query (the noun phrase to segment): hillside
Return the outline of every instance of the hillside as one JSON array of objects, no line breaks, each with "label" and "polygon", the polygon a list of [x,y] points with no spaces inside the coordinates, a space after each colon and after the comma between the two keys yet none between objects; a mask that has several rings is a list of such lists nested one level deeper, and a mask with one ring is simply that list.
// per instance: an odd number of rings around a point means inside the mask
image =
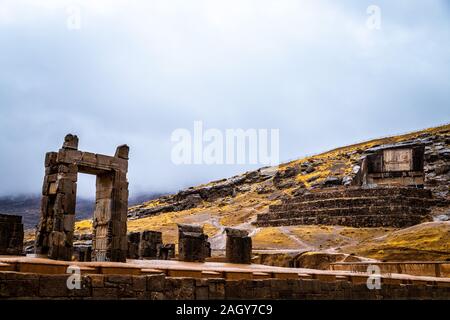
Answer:
[{"label": "hillside", "polygon": [[[177,230],[176,223],[195,223],[203,225],[211,240],[213,249],[219,250],[224,248],[224,236],[222,232],[225,226],[233,226],[250,230],[255,249],[268,249],[281,250],[288,249],[356,253],[380,259],[426,259],[449,258],[450,248],[445,245],[439,246],[439,253],[434,256],[419,250],[410,250],[403,256],[392,252],[416,247],[416,240],[407,235],[390,228],[367,228],[361,229],[332,226],[304,226],[255,228],[251,223],[256,219],[256,214],[266,212],[269,205],[278,203],[282,199],[314,189],[349,184],[355,175],[355,167],[364,150],[379,145],[417,140],[426,145],[425,158],[426,188],[430,188],[436,197],[449,200],[450,162],[450,124],[401,135],[377,139],[339,148],[272,167],[266,167],[240,175],[183,190],[176,194],[164,196],[129,208],[128,231],[157,230],[162,231],[164,242],[177,243]],[[424,245],[427,237],[436,237],[435,233],[449,233],[448,223],[436,222],[431,229],[430,225],[416,226],[417,230],[423,230]],[[79,233],[91,233],[91,221],[85,220],[77,222],[76,229]],[[434,213],[441,220],[448,219],[448,207],[436,208]],[[396,241],[387,241],[392,238]]]}]

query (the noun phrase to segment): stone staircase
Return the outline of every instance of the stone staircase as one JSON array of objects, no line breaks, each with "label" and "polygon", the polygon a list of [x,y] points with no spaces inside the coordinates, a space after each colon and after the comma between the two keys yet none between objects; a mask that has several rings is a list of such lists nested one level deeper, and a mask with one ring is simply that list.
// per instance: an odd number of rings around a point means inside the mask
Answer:
[{"label": "stone staircase", "polygon": [[423,222],[428,219],[431,207],[435,201],[432,197],[430,190],[422,189],[394,187],[376,188],[334,188],[330,190],[318,191],[289,199],[278,205],[270,205],[268,213],[258,215],[255,224],[262,227],[267,226],[308,225],[314,224],[337,225],[356,227],[406,227]]}]

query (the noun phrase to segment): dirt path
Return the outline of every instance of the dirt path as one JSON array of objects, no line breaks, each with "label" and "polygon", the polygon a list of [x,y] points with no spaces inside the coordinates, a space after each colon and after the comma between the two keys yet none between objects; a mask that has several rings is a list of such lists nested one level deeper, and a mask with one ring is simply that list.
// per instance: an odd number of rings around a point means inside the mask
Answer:
[{"label": "dirt path", "polygon": [[314,247],[301,240],[295,235],[286,227],[284,226],[278,227],[278,229],[285,235],[300,246],[299,249],[304,250],[309,250],[314,249]]}]

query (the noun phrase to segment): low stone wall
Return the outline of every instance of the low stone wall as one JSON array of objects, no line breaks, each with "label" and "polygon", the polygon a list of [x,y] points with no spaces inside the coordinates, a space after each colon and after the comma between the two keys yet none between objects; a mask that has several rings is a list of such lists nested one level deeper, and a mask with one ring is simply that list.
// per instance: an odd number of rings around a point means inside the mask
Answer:
[{"label": "low stone wall", "polygon": [[81,276],[81,289],[68,290],[66,283],[69,275],[41,275],[29,273],[5,272],[0,272],[0,299],[184,299],[188,300],[195,299],[199,300],[214,299],[358,299],[450,299],[450,286],[440,283],[436,284],[418,283],[410,284],[382,283],[381,289],[368,290],[365,280],[360,283],[352,281],[329,281],[314,279],[274,279],[252,280],[202,279],[168,277],[164,275],[142,275],[138,276],[124,275],[110,275],[98,274]]}]

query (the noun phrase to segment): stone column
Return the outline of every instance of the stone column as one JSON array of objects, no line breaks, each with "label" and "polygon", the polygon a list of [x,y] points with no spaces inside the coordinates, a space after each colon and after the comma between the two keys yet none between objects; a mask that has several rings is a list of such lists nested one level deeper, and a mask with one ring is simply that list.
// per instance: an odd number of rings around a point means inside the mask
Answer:
[{"label": "stone column", "polygon": [[[73,239],[75,218],[76,198],[76,194],[78,167],[75,163],[76,156],[81,153],[77,151],[78,145],[78,137],[70,134],[65,137],[62,149],[59,151],[57,160],[64,157],[65,161],[59,161],[57,168],[56,181],[55,185],[56,191],[55,201],[53,207],[53,227],[49,239],[50,247],[48,252],[48,256],[53,259],[62,260],[72,260],[73,248]],[[71,159],[72,155],[74,158],[73,162]]]},{"label": "stone column", "polygon": [[77,150],[78,144],[78,137],[70,134],[65,137],[62,149],[57,153],[52,152],[46,154],[46,174],[44,178],[42,203],[41,206],[41,220],[38,229],[36,240],[36,253],[47,254],[51,259],[66,260],[71,260],[73,251],[73,236],[75,217],[76,191],[76,186],[78,169],[75,163],[76,158],[79,153]]},{"label": "stone column", "polygon": [[225,228],[227,236],[226,241],[226,256],[227,262],[234,263],[249,264],[251,263],[252,245],[252,238],[248,237],[248,233],[246,230],[242,230],[229,228]]},{"label": "stone column", "polygon": [[127,235],[128,240],[128,243],[127,258],[132,259],[139,259],[140,257],[139,250],[141,238],[141,233],[139,232],[132,232]]},{"label": "stone column", "polygon": [[162,243],[162,233],[157,231],[145,231],[141,233],[139,256],[140,254],[140,258],[157,258],[158,252],[158,247],[163,244]]},{"label": "stone column", "polygon": [[45,158],[45,172],[42,189],[41,210],[40,220],[37,228],[35,242],[35,252],[38,254],[47,254],[49,250],[49,238],[53,228],[53,208],[56,196],[56,192],[57,164],[57,152],[47,152]]},{"label": "stone column", "polygon": [[179,251],[179,259],[182,261],[193,261],[204,262],[206,257],[210,257],[210,245],[207,240],[208,236],[203,233],[203,228],[199,226],[192,225],[178,224],[179,234],[179,241],[178,245]]}]

